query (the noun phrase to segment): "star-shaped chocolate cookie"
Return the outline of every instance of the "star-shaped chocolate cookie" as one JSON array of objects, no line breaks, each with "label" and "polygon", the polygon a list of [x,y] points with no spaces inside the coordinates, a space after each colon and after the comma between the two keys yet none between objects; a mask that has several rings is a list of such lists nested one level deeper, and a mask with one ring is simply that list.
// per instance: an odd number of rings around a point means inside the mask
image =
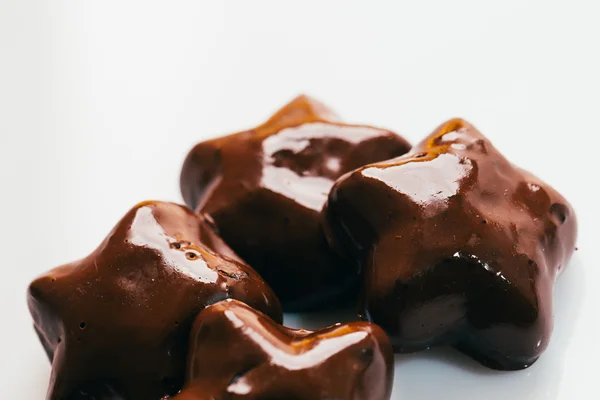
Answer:
[{"label": "star-shaped chocolate cookie", "polygon": [[357,283],[357,268],[352,264],[343,262],[327,245],[320,223],[320,212],[334,181],[343,174],[365,164],[398,156],[407,152],[411,147],[405,140],[393,132],[368,126],[344,124],[322,104],[306,96],[300,96],[280,110],[264,124],[254,129],[200,143],[191,150],[182,169],[181,186],[184,199],[189,206],[210,215],[223,239],[270,284],[288,311],[330,306],[332,299],[339,299]]},{"label": "star-shaped chocolate cookie", "polygon": [[206,306],[228,298],[236,298],[261,310],[278,321],[282,320],[281,308],[277,298],[256,272],[246,265],[234,260],[235,256],[200,216],[177,204],[145,201],[128,212],[98,248],[84,259],[55,269],[34,281],[29,287],[28,302],[38,335],[52,362],[52,373],[47,399],[93,399],[116,398],[151,400],[176,393],[183,383],[189,331],[196,316]]},{"label": "star-shaped chocolate cookie", "polygon": [[340,179],[333,188],[324,211],[325,227],[330,242],[342,254],[360,260],[364,273],[364,288],[360,307],[364,317],[381,325],[390,335],[395,351],[410,352],[441,344],[452,345],[486,365],[499,369],[522,369],[532,364],[547,346],[552,327],[552,296],[554,279],[573,253],[576,236],[576,218],[573,209],[559,193],[535,177],[509,163],[482,134],[466,121],[455,119],[444,124],[407,154],[395,159],[362,167]]},{"label": "star-shaped chocolate cookie", "polygon": [[315,332],[288,329],[278,324],[263,314],[236,300],[227,300],[205,308],[198,316],[192,330],[185,388],[174,400],[203,400],[230,399],[261,400],[265,399],[308,400],[382,400],[390,398],[393,375],[393,362],[392,349],[386,334],[378,327],[368,322],[356,322],[343,325],[339,324]]}]

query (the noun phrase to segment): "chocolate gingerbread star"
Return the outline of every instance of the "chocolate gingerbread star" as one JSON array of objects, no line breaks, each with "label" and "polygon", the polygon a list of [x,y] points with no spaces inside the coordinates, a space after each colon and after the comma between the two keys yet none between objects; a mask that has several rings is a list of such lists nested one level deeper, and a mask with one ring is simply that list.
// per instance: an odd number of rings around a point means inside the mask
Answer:
[{"label": "chocolate gingerbread star", "polygon": [[444,124],[406,155],[395,159],[362,167],[338,181],[332,189],[324,214],[326,231],[333,246],[343,254],[359,259],[363,267],[365,285],[360,308],[364,317],[381,325],[390,335],[395,351],[410,352],[441,344],[452,345],[488,366],[499,369],[522,369],[532,364],[547,346],[552,327],[552,292],[555,278],[572,254],[576,237],[576,218],[573,209],[559,193],[535,177],[509,163],[482,134],[466,121],[455,119]]},{"label": "chocolate gingerbread star", "polygon": [[280,110],[269,120],[257,128],[201,143],[191,150],[182,169],[181,186],[184,199],[189,206],[205,213],[211,217],[223,239],[271,285],[287,311],[328,306],[332,300],[350,292],[357,279],[357,271],[354,265],[345,263],[329,249],[320,226],[320,211],[335,180],[345,173],[368,163],[395,157],[407,152],[411,147],[405,140],[393,132],[368,126],[344,124],[324,105],[306,96],[300,96]]},{"label": "chocolate gingerbread star", "polygon": [[282,316],[279,302],[270,289],[250,267],[218,253],[234,255],[200,216],[177,204],[157,202],[146,202],[137,205],[125,215],[97,250],[82,260],[57,268],[34,281],[29,287],[28,302],[37,332],[52,362],[52,373],[47,399],[87,399],[118,398],[151,400],[175,393],[182,387],[189,331],[198,312],[207,306],[227,298],[235,298],[248,303],[281,322]]},{"label": "chocolate gingerbread star", "polygon": [[249,400],[276,399],[315,400],[325,399],[348,400],[382,400],[390,398],[393,375],[393,360],[391,346],[387,337],[381,329],[371,323],[359,322],[334,326],[313,332],[285,328],[263,314],[236,300],[226,300],[206,308],[199,314],[192,329],[185,388],[174,400],[245,399]]}]

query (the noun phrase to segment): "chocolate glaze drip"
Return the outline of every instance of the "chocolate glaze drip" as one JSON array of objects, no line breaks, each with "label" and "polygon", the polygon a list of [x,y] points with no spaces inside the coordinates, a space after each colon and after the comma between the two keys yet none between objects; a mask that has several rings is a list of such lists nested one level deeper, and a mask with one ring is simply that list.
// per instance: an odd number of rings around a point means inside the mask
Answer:
[{"label": "chocolate glaze drip", "polygon": [[339,176],[365,164],[398,156],[407,152],[411,147],[405,140],[393,132],[367,126],[343,124],[322,104],[306,96],[300,96],[280,110],[264,124],[254,129],[201,143],[191,150],[182,169],[181,186],[184,199],[189,206],[210,215],[222,237],[238,254],[260,273],[273,288],[286,310],[303,310],[331,306],[333,300],[353,292],[358,272],[353,264],[346,263],[328,248],[320,223],[320,212],[332,185]]},{"label": "chocolate glaze drip", "polygon": [[174,400],[245,399],[264,400],[268,399],[305,400],[333,399],[340,400],[381,400],[390,398],[393,375],[393,359],[391,346],[385,333],[375,325],[363,321],[343,325],[339,324],[315,332],[289,329],[278,324],[263,314],[238,301],[227,300],[205,308],[198,316],[192,330],[185,388]]},{"label": "chocolate glaze drip", "polygon": [[338,180],[331,192],[324,212],[325,228],[330,242],[341,254],[360,261],[364,272],[364,285],[360,308],[364,318],[376,322],[388,332],[397,352],[411,352],[442,344],[454,346],[487,366],[498,369],[522,369],[532,364],[547,346],[552,327],[552,295],[554,279],[573,253],[576,237],[576,218],[573,209],[559,193],[532,175],[512,165],[468,122],[456,118],[442,125],[408,154],[392,160],[364,166]]},{"label": "chocolate glaze drip", "polygon": [[206,306],[228,298],[235,298],[250,304],[278,321],[283,319],[278,299],[255,271],[235,259],[235,255],[213,231],[201,217],[182,206],[171,203],[146,202],[137,205],[123,217],[97,250],[82,260],[55,269],[35,280],[29,287],[28,302],[37,333],[52,363],[52,372],[47,399],[112,399],[119,398],[149,400],[176,393],[182,387],[189,333],[194,317]]}]

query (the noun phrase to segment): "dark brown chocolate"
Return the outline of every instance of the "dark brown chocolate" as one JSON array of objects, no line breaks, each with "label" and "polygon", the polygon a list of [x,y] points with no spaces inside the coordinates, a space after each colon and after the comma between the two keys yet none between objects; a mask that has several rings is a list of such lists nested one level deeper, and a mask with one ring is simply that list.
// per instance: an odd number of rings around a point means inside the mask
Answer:
[{"label": "dark brown chocolate", "polygon": [[344,124],[324,105],[306,96],[300,96],[280,110],[268,121],[255,129],[200,143],[191,150],[182,169],[181,186],[184,199],[189,206],[209,215],[216,225],[218,232],[235,251],[264,277],[279,297],[285,310],[303,310],[331,305],[331,300],[343,298],[343,293],[352,293],[357,280],[356,266],[344,262],[328,247],[320,225],[320,212],[335,179],[347,172],[365,164],[398,156],[407,152],[411,147],[405,140],[393,132],[366,126]]},{"label": "dark brown chocolate", "polygon": [[555,277],[566,264],[574,250],[577,223],[574,211],[564,198],[552,188],[527,172],[512,165],[468,122],[456,118],[444,124],[406,155],[395,159],[362,167],[340,179],[333,188],[324,211],[325,227],[329,240],[338,251],[360,261],[364,271],[364,287],[360,308],[364,318],[376,322],[388,332],[396,352],[411,352],[442,344],[454,346],[489,367],[499,369],[521,369],[532,365],[547,346],[552,328],[552,294]]},{"label": "dark brown chocolate", "polygon": [[177,393],[183,382],[189,332],[195,317],[206,306],[228,298],[235,298],[250,304],[278,321],[282,320],[281,308],[277,298],[256,272],[246,265],[218,253],[236,256],[200,217],[184,207],[173,203],[147,202],[137,205],[125,215],[96,251],[84,259],[55,269],[34,281],[29,287],[28,302],[37,332],[52,363],[52,372],[47,399],[91,399],[118,398],[150,400]]},{"label": "dark brown chocolate", "polygon": [[370,323],[358,322],[343,325],[339,324],[315,332],[289,329],[278,324],[263,314],[236,300],[227,300],[205,308],[199,315],[192,329],[185,388],[174,400],[244,399],[251,400],[283,399],[288,400],[382,400],[390,398],[393,376],[393,362],[392,349],[388,338],[380,328]]}]

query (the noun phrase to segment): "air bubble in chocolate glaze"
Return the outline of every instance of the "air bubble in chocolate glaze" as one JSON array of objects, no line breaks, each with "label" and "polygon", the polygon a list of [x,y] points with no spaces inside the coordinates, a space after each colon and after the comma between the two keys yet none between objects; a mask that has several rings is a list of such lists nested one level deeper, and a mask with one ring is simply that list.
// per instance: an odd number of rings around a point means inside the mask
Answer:
[{"label": "air bubble in chocolate glaze", "polygon": [[562,204],[557,203],[553,203],[555,204],[552,204],[549,211],[550,213],[555,219],[558,224],[561,225],[566,221],[568,214],[568,210],[566,206]]},{"label": "air bubble in chocolate glaze", "polygon": [[238,381],[245,375],[249,372],[256,368],[259,365],[252,365],[237,372],[231,379],[229,384],[230,386],[234,384]]},{"label": "air bubble in chocolate glaze", "polygon": [[375,354],[374,355],[374,350],[371,348],[362,348],[360,352],[359,359],[363,364],[370,365],[373,361]]}]

